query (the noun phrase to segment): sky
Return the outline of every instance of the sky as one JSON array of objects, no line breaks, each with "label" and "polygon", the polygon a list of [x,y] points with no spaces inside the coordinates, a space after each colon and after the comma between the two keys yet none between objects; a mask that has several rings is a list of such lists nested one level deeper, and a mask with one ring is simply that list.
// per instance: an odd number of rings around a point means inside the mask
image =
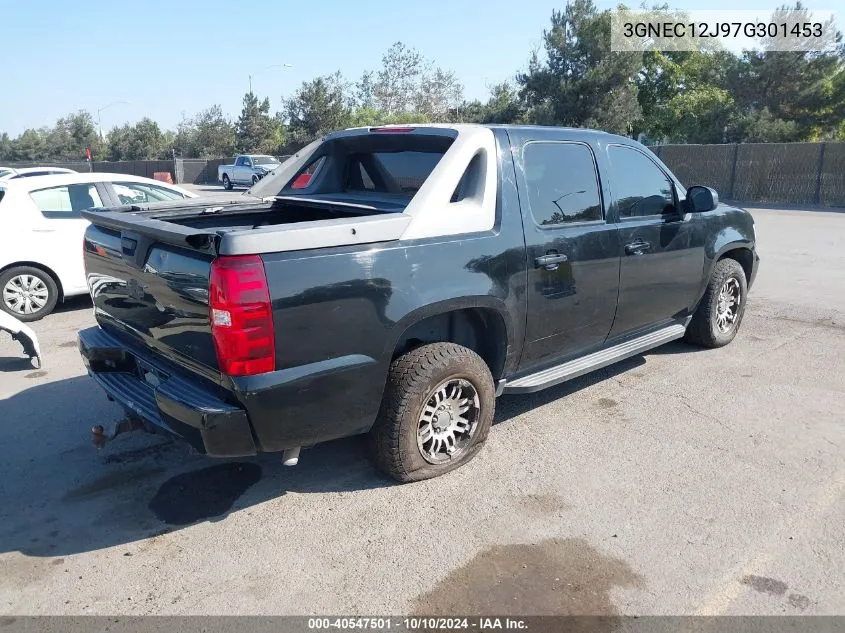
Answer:
[{"label": "sky", "polygon": [[[395,41],[402,41],[445,69],[454,70],[465,85],[465,97],[486,99],[489,86],[512,77],[526,66],[531,49],[539,48],[552,11],[566,3],[541,0],[428,0],[414,3],[326,0],[319,2],[212,0],[146,0],[82,0],[0,0],[3,30],[0,93],[0,130],[15,136],[30,127],[52,126],[57,118],[82,108],[91,112],[104,130],[148,116],[166,128],[175,129],[180,120],[218,103],[231,118],[237,118],[252,73],[254,93],[271,99],[271,112],[280,110],[282,97],[292,94],[303,81],[339,70],[350,80],[357,80],[363,71],[378,68],[383,54]],[[670,7],[684,9],[717,8],[773,10],[782,0],[716,0],[669,0]],[[805,2],[810,8],[827,9],[841,1],[821,3]],[[595,0],[600,9],[615,7],[615,0]]]}]

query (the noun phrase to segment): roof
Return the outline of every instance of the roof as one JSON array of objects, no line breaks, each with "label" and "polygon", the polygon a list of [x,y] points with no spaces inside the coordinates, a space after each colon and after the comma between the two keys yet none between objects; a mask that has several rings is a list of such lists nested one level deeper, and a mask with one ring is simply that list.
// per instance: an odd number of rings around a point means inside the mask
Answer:
[{"label": "roof", "polygon": [[595,129],[560,126],[552,126],[517,124],[487,124],[465,123],[406,123],[400,124],[355,127],[326,135],[332,138],[345,135],[343,133],[362,133],[372,129],[411,128],[425,130],[452,130],[459,133],[467,131],[482,129],[497,129],[526,131],[537,130],[563,131],[586,136],[595,136],[604,138],[636,143],[634,139]]},{"label": "roof", "polygon": [[15,187],[29,191],[56,186],[110,181],[131,182],[153,184],[173,188],[192,197],[194,194],[175,185],[143,177],[126,174],[102,172],[85,172],[83,173],[76,173],[35,176],[7,181],[0,183],[5,188]]}]

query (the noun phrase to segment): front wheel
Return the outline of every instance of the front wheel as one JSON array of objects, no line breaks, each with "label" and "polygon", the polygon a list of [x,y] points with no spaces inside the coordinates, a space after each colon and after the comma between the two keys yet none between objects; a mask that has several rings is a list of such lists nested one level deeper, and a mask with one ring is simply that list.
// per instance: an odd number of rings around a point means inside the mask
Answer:
[{"label": "front wheel", "polygon": [[742,266],[735,260],[726,258],[719,261],[714,266],[710,281],[699,305],[686,331],[686,339],[690,342],[706,347],[715,348],[725,346],[734,339],[738,331],[745,311],[747,295],[747,280]]},{"label": "front wheel", "polygon": [[232,190],[232,184],[228,176],[229,175],[224,174],[222,178],[222,181],[224,189],[228,190]]},{"label": "front wheel", "polygon": [[17,266],[9,269],[0,274],[0,309],[10,314],[19,320],[25,322],[30,322],[40,319],[50,313],[55,308],[59,294],[58,287],[54,279],[48,274],[40,269],[26,266]]},{"label": "front wheel", "polygon": [[391,365],[381,409],[370,438],[375,463],[382,471],[401,482],[417,481],[441,475],[457,468],[472,459],[486,440],[492,422],[495,406],[495,390],[492,376],[486,363],[473,351],[453,343],[434,343],[419,347],[395,359]]},{"label": "front wheel", "polygon": [[259,180],[259,178],[257,175],[253,175],[252,178],[252,184],[253,186],[257,184]]}]

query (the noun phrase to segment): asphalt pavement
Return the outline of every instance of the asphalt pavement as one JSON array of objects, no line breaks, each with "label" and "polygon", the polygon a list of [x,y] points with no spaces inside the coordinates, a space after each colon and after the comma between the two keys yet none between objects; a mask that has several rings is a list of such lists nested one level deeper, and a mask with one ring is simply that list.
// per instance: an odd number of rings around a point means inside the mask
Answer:
[{"label": "asphalt pavement", "polygon": [[345,614],[468,613],[529,614],[845,614],[845,214],[795,211],[754,210],[763,259],[741,331],[730,347],[704,351],[678,342],[545,392],[501,398],[487,445],[474,461],[445,477],[409,485],[395,485],[369,465],[361,439],[340,440],[304,451],[297,468],[284,468],[278,455],[220,461],[193,454],[182,444],[139,433],[122,436],[98,452],[90,443],[90,427],[121,420],[121,410],[87,377],[75,346],[75,332],[94,323],[88,298],[74,299],[34,326],[46,355],[42,370],[31,369],[10,337],[0,333],[0,614]]}]

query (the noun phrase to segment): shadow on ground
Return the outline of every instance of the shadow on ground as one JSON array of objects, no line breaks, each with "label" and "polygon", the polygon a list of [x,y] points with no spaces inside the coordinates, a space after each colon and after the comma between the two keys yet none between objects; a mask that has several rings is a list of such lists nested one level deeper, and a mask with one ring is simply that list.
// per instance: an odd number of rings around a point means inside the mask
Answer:
[{"label": "shadow on ground", "polygon": [[92,304],[89,294],[69,297],[62,302],[58,304],[54,310],[53,314],[59,314],[84,309],[92,309]]},{"label": "shadow on ground", "polygon": [[[120,408],[109,402],[87,375],[34,386],[0,402],[0,468],[4,472],[0,495],[0,551],[17,551],[30,556],[63,556],[138,541],[202,521],[223,519],[231,513],[284,496],[287,492],[306,493],[342,492],[394,485],[369,463],[364,437],[333,441],[303,452],[299,467],[285,469],[276,453],[234,460],[210,459],[192,452],[184,443],[163,436],[134,433],[118,437],[99,453],[90,443],[90,426],[117,422],[122,416]],[[500,397],[494,424],[503,424],[528,411],[646,363],[640,356],[536,394]]]}]

